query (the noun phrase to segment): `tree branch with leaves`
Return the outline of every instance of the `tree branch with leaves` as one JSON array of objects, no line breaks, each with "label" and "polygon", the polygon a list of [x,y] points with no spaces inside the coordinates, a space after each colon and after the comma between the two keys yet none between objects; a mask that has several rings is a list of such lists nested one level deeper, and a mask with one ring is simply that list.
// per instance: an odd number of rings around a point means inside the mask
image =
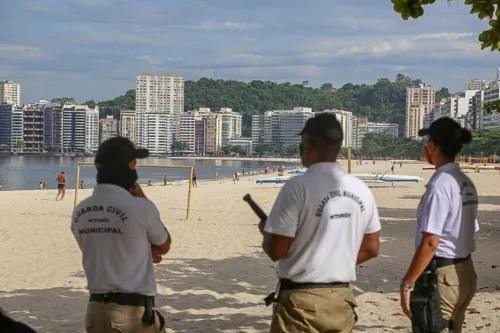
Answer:
[{"label": "tree branch with leaves", "polygon": [[[464,4],[471,7],[470,12],[472,14],[476,14],[480,20],[487,18],[489,22],[490,29],[485,30],[479,35],[478,39],[481,43],[481,49],[490,48],[491,51],[500,51],[500,0],[465,0]],[[410,18],[417,19],[424,15],[424,6],[434,4],[436,0],[391,0],[393,4],[393,8],[395,12],[399,13],[404,20],[408,20]],[[450,3],[452,0],[448,0]]]}]

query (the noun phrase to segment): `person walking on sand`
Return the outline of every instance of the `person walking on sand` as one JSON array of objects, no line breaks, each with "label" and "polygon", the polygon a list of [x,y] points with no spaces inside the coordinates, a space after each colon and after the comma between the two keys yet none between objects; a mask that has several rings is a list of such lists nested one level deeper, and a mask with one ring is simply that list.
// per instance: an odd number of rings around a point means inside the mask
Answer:
[{"label": "person walking on sand", "polygon": [[197,180],[198,172],[196,168],[194,168],[193,171],[192,180],[192,184],[193,188],[196,187],[197,187]]},{"label": "person walking on sand", "polygon": [[[476,291],[477,277],[471,255],[476,249],[474,235],[480,229],[477,218],[478,210],[478,193],[471,179],[461,171],[459,164],[455,163],[456,157],[464,145],[471,142],[472,136],[470,131],[461,127],[459,123],[446,116],[433,122],[428,129],[419,130],[419,136],[427,136],[427,142],[424,147],[425,159],[437,169],[426,186],[426,190],[417,209],[417,227],[415,239],[416,250],[409,268],[401,283],[400,289],[402,310],[412,320],[413,332],[446,332],[461,333],[466,311]],[[429,313],[428,309],[435,309],[434,313]],[[428,327],[433,324],[440,327]]]},{"label": "person walking on sand", "polygon": [[167,184],[167,177],[168,176],[164,175],[163,182],[164,182],[164,186],[168,185]]},{"label": "person walking on sand", "polygon": [[59,196],[61,196],[60,200],[64,200],[63,199],[65,195],[66,189],[67,178],[64,171],[61,171],[61,174],[57,176],[56,180],[58,185],[58,193],[56,197],[56,202],[59,198]]},{"label": "person walking on sand", "polygon": [[277,299],[271,294],[267,299],[274,299],[275,304],[270,329],[271,333],[317,332],[351,332],[357,320],[355,296],[349,284],[356,280],[356,266],[379,255],[379,232],[381,228],[377,206],[373,194],[363,181],[343,171],[336,161],[340,152],[343,138],[342,126],[333,114],[323,114],[309,119],[301,133],[301,142],[299,146],[302,163],[308,169],[302,177],[294,177],[287,181],[279,194],[267,219],[259,223],[259,229],[263,235],[262,248],[272,261],[277,261],[276,272],[279,279]]},{"label": "person walking on sand", "polygon": [[162,262],[162,256],[169,252],[171,244],[171,236],[162,222],[158,209],[145,195],[137,182],[138,178],[136,167],[138,159],[147,157],[150,153],[144,149],[136,149],[131,141],[122,137],[116,137],[103,142],[98,149],[95,159],[97,171],[97,183],[91,196],[80,203],[73,211],[71,229],[83,257],[82,262],[90,295],[85,320],[87,333],[166,333],[164,316],[155,308],[155,297],[157,293],[154,264]]}]

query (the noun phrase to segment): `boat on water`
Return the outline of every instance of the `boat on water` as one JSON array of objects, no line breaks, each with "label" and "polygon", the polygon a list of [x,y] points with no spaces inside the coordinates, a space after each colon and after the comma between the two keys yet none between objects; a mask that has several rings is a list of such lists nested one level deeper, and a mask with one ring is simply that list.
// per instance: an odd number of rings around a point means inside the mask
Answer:
[{"label": "boat on water", "polygon": [[417,183],[426,181],[422,178],[417,176],[405,175],[395,175],[389,174],[377,173],[375,174],[354,174],[352,175],[366,182],[378,182],[378,183],[382,182],[386,183],[403,182],[413,182]]}]

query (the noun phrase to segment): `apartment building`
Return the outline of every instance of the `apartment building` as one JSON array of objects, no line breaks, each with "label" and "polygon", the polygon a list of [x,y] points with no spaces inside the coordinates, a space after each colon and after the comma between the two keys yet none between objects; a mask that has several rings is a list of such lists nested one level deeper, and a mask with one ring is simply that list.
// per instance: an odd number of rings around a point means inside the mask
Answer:
[{"label": "apartment building", "polygon": [[186,143],[187,147],[185,153],[195,153],[196,133],[196,120],[202,119],[197,111],[189,111],[181,114],[180,121],[180,131],[178,139],[179,143],[180,142]]},{"label": "apartment building", "polygon": [[146,72],[141,75],[136,77],[136,127],[137,139],[141,142],[142,128],[140,123],[144,117],[140,116],[145,113],[154,113],[158,114],[165,113],[169,115],[172,122],[173,135],[178,138],[180,134],[180,117],[184,110],[184,78],[174,73],[168,73],[164,76],[153,75],[152,73]]},{"label": "apartment building", "polygon": [[203,118],[197,119],[195,119],[195,126],[194,147],[194,153],[199,156],[201,156],[205,155],[206,151],[206,144],[205,146],[206,138],[206,118],[201,117]]},{"label": "apartment building", "polygon": [[16,149],[17,144],[19,141],[23,141],[23,114],[22,109],[14,105],[2,104],[4,105],[0,105],[0,145],[9,149],[12,151]]},{"label": "apartment building", "polygon": [[352,120],[353,116],[352,112],[343,110],[331,109],[333,110],[327,110],[315,112],[315,115],[326,113],[334,114],[341,125],[343,133],[342,147],[356,147],[356,128],[353,126],[357,125]]},{"label": "apartment building", "polygon": [[435,104],[435,88],[425,86],[422,84],[417,87],[407,88],[406,105],[405,134],[405,137],[419,139],[418,132],[424,125],[424,121],[427,115],[432,111]]},{"label": "apartment building", "polygon": [[136,122],[135,111],[133,110],[124,110],[120,112],[120,123],[119,121],[120,126],[119,135],[128,139],[133,143],[137,143],[136,134],[136,128],[135,130]]},{"label": "apartment building", "polygon": [[[489,85],[484,91],[484,104],[494,101],[499,100],[500,90],[500,82],[498,81]],[[486,130],[491,129],[500,128],[499,123],[500,125],[500,118],[498,113],[494,113],[490,114],[483,114],[482,130]]]},{"label": "apartment building", "polygon": [[93,153],[97,152],[99,145],[99,109],[96,105],[95,109],[87,109],[85,115],[86,116],[85,123],[85,152],[89,153]]},{"label": "apartment building", "polygon": [[104,118],[99,120],[99,143],[101,143],[111,138],[117,137],[119,133],[119,127],[118,120],[113,117],[115,116],[109,115]]},{"label": "apartment building", "polygon": [[5,82],[0,82],[0,104],[8,104],[17,106],[21,106],[21,89],[20,84],[15,83],[12,81],[3,81]]},{"label": "apartment building", "polygon": [[477,79],[471,79],[468,85],[467,86],[466,90],[485,90],[488,85],[487,81],[483,79],[475,78]]},{"label": "apartment building", "polygon": [[238,113],[232,112],[232,108],[222,108],[217,112],[221,114],[222,124],[222,147],[228,144],[229,140],[234,139],[241,137],[242,123],[242,116]]},{"label": "apartment building", "polygon": [[150,154],[155,155],[164,155],[172,152],[172,121],[169,113],[142,113],[140,116],[141,118],[139,123],[141,124],[139,139],[139,146],[149,150]]},{"label": "apartment building", "polygon": [[68,104],[63,106],[63,152],[85,152],[86,122],[86,112],[89,108],[85,105]]},{"label": "apartment building", "polygon": [[367,118],[361,118],[361,117],[357,119],[357,131],[356,148],[361,148],[362,146],[363,140],[366,134],[372,133],[377,134],[385,134],[392,137],[397,138],[399,133],[399,125],[394,123],[379,123],[369,122]]},{"label": "apartment building", "polygon": [[33,152],[41,152],[43,151],[42,147],[44,146],[44,109],[39,105],[31,104],[23,107],[22,112],[22,120],[23,140],[26,147],[25,147],[24,151]]},{"label": "apartment building", "polygon": [[265,112],[264,115],[256,115],[252,116],[252,140],[254,144],[267,143],[277,144],[282,149],[289,145],[300,144],[300,138],[298,135],[302,130],[305,124],[309,118],[313,117],[313,113],[311,108],[303,107],[296,107],[292,110],[277,110]]},{"label": "apartment building", "polygon": [[50,150],[62,152],[63,143],[63,113],[61,105],[57,103],[46,103],[43,107],[45,119],[44,120],[44,143]]},{"label": "apartment building", "polygon": [[217,113],[212,113],[204,116],[205,124],[205,153],[211,155],[215,154],[221,149],[222,145],[222,118],[221,114]]}]

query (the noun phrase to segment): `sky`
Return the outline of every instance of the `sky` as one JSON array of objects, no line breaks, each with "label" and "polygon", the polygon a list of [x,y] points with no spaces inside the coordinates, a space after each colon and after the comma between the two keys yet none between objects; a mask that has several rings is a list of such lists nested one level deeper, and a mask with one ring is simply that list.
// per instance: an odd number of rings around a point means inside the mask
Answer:
[{"label": "sky", "polygon": [[59,0],[26,0],[0,1],[0,80],[11,80],[20,83],[23,103],[63,96],[75,97],[78,101],[111,99],[135,87],[135,78],[143,72],[152,72],[158,75],[174,72],[190,80],[206,77],[215,79],[258,80],[299,83],[307,80],[315,88],[328,81],[338,88],[347,82],[372,84],[381,76],[393,80],[399,72],[439,88],[443,85],[453,91],[463,91],[471,78],[494,79],[500,63],[500,52],[481,51],[477,35],[489,25],[468,13],[469,9],[461,0],[453,0],[451,7],[443,0],[425,7],[425,15],[421,19],[405,21],[394,11],[390,0]]}]

